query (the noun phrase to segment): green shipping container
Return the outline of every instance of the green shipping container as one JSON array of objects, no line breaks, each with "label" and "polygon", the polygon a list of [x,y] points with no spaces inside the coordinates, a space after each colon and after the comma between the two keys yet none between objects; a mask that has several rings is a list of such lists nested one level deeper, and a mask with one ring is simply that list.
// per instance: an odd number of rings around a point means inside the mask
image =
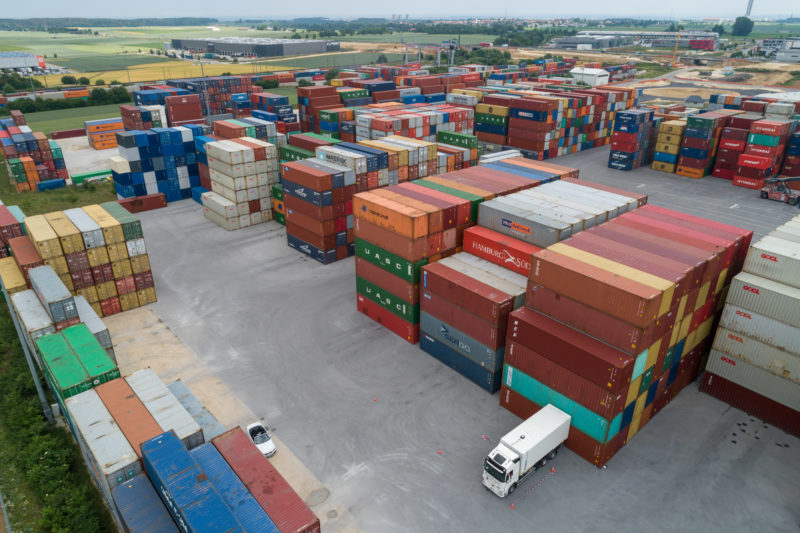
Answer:
[{"label": "green shipping container", "polygon": [[693,128],[706,129],[710,130],[715,128],[719,119],[711,118],[706,117],[702,115],[690,115],[687,119],[687,128]]},{"label": "green shipping container", "polygon": [[237,120],[233,119],[229,119],[225,121],[227,122],[245,128],[245,134],[247,137],[256,138],[256,129],[253,125]]},{"label": "green shipping container", "polygon": [[478,148],[479,144],[477,136],[469,135],[464,133],[445,131],[439,131],[437,134],[437,141],[440,142],[466,148]]},{"label": "green shipping container", "polygon": [[282,162],[303,160],[315,157],[315,154],[311,151],[287,144],[288,145],[281,146],[279,150],[281,163]]},{"label": "green shipping container", "polygon": [[[303,135],[313,138],[332,143],[334,145],[339,143],[343,141],[328,135],[319,134],[311,132],[307,132]],[[338,133],[334,135],[338,135]]]},{"label": "green shipping container", "polygon": [[449,194],[456,197],[467,200],[471,202],[471,212],[470,219],[473,224],[477,224],[479,207],[479,204],[483,202],[484,198],[470,193],[436,183],[430,182],[423,178],[412,182],[416,185],[424,186],[434,190]]},{"label": "green shipping container", "polygon": [[484,113],[475,113],[475,122],[502,126],[506,125],[508,121],[508,117],[501,116],[488,114]]},{"label": "green shipping container", "polygon": [[334,122],[338,123],[339,119],[339,113],[325,110],[319,111],[319,120],[326,122]]},{"label": "green shipping container", "polygon": [[575,401],[548,387],[510,365],[506,364],[503,371],[503,383],[509,388],[542,407],[549,403],[572,416],[571,424],[578,429],[600,443],[606,443],[618,434],[620,429],[622,413],[618,414],[614,419],[610,421],[593,412]]},{"label": "green shipping container", "polygon": [[45,369],[50,385],[54,392],[62,401],[70,397],[92,388],[92,383],[86,370],[61,334],[46,335],[36,340],[36,346]]},{"label": "green shipping container", "polygon": [[71,349],[76,355],[86,371],[94,386],[101,384],[120,377],[119,369],[84,323],[65,328],[61,333]]},{"label": "green shipping container", "polygon": [[425,258],[418,261],[416,263],[409,261],[367,241],[357,238],[355,240],[355,248],[356,256],[361,258],[397,276],[406,281],[413,283],[419,282],[421,275],[421,267],[429,262]]},{"label": "green shipping container", "polygon": [[100,204],[107,212],[121,224],[123,230],[123,234],[126,241],[141,238],[143,238],[143,234],[140,221],[128,211],[115,201],[111,201]]},{"label": "green shipping container", "polygon": [[277,200],[281,201],[285,200],[284,199],[283,189],[281,184],[277,184],[272,186],[272,197]]},{"label": "green shipping container", "polygon": [[654,366],[649,368],[642,374],[639,392],[639,396],[646,392],[650,385],[654,374]]},{"label": "green shipping container", "polygon": [[414,324],[419,323],[419,304],[412,304],[396,296],[382,288],[356,275],[356,287],[357,293],[376,303],[385,309],[391,312],[407,322]]},{"label": "green shipping container", "polygon": [[762,134],[751,133],[748,137],[748,143],[763,146],[773,147],[778,145],[780,141],[780,137]]},{"label": "green shipping container", "polygon": [[286,225],[286,222],[285,215],[281,213],[277,213],[273,212],[273,220],[284,226]]}]

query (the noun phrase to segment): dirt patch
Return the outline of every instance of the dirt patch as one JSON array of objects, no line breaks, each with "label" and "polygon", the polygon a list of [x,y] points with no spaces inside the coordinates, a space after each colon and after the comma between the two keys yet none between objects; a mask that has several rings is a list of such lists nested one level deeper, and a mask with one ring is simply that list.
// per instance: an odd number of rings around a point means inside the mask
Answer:
[{"label": "dirt patch", "polygon": [[[693,88],[665,87],[663,88],[654,88],[646,89],[643,91],[645,95],[652,96],[680,99],[682,100],[690,96],[697,95],[707,100],[711,94],[719,93],[719,89],[703,88]],[[740,94],[735,91],[726,90],[725,94],[737,95]]]}]

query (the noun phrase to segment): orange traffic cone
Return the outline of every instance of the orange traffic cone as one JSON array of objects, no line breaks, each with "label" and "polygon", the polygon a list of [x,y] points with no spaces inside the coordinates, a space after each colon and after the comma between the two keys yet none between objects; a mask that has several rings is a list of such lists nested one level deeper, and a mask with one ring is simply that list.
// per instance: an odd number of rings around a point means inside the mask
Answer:
[{"label": "orange traffic cone", "polygon": [[513,509],[511,510],[515,509],[515,504],[513,503],[510,504],[510,509]]},{"label": "orange traffic cone", "polygon": [[550,474],[555,473],[555,469],[556,468],[552,467],[550,473],[552,473]]},{"label": "orange traffic cone", "polygon": [[442,453],[441,449],[438,449],[437,452],[438,455],[442,455]]}]

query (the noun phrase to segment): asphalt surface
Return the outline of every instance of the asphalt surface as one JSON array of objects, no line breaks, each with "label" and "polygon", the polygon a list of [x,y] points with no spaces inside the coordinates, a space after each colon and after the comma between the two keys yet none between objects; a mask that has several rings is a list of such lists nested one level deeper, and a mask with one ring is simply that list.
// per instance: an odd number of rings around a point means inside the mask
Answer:
[{"label": "asphalt surface", "polygon": [[[551,532],[706,532],[797,531],[800,524],[800,441],[698,391],[696,383],[689,385],[600,471],[566,449],[555,459],[555,474],[538,473],[509,499],[501,500],[481,487],[482,461],[497,439],[521,421],[498,405],[498,396],[488,393],[356,311],[353,258],[324,266],[286,247],[284,228],[273,222],[229,233],[204,218],[199,204],[187,200],[141,215],[159,299],[152,309],[257,416],[263,417],[279,437],[351,513],[365,532],[484,532],[496,530]],[[608,148],[600,148],[554,161],[581,169],[581,178],[648,193],[651,203],[754,229],[757,238],[799,213],[799,208],[760,199],[756,191],[737,188],[718,178],[694,180],[643,169],[627,172],[607,169]],[[334,520],[326,531],[339,531]]]}]

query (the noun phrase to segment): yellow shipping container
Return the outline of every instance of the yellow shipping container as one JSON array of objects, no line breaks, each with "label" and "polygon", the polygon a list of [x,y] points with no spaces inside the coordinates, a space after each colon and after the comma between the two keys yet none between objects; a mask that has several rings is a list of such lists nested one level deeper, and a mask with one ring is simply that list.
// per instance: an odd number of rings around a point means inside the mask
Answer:
[{"label": "yellow shipping container", "polygon": [[70,254],[84,250],[84,244],[82,234],[78,229],[62,211],[56,211],[44,215],[44,217],[58,237],[64,254]]},{"label": "yellow shipping container", "polygon": [[98,293],[95,286],[91,286],[76,290],[77,294],[84,297],[89,303],[94,303],[99,301]]},{"label": "yellow shipping container", "polygon": [[139,306],[139,302],[138,297],[136,291],[119,296],[120,304],[122,311],[126,311],[135,308]]},{"label": "yellow shipping container", "polygon": [[675,173],[676,165],[674,164],[658,161],[654,161],[652,165],[652,169],[659,171],[671,173]]},{"label": "yellow shipping container", "polygon": [[102,309],[100,303],[98,302],[89,302],[89,304],[99,317],[103,317]]},{"label": "yellow shipping container", "polygon": [[670,120],[662,123],[659,129],[659,133],[663,133],[676,134],[681,135],[685,129],[687,122],[684,120]]},{"label": "yellow shipping container", "polygon": [[56,256],[48,259],[44,259],[44,263],[52,268],[55,273],[61,275],[68,275],[69,273],[68,265],[64,256]]},{"label": "yellow shipping container", "polygon": [[58,236],[43,215],[36,215],[26,217],[23,222],[27,229],[28,235],[37,251],[43,259],[59,256],[63,254]]},{"label": "yellow shipping container", "polygon": [[478,113],[495,115],[499,116],[508,117],[510,113],[510,108],[506,106],[484,104],[480,103],[476,107],[475,111]]},{"label": "yellow shipping container", "polygon": [[[113,274],[115,279],[121,279],[127,276],[131,276],[133,273],[131,267],[131,261],[126,259],[126,260],[119,261],[112,263]],[[133,259],[136,259],[143,256],[138,256]]]},{"label": "yellow shipping container", "polygon": [[70,292],[74,293],[75,290],[72,281],[71,276],[68,274],[59,274],[59,277],[66,287]]},{"label": "yellow shipping container", "polygon": [[672,145],[676,145],[680,146],[683,139],[681,135],[659,132],[657,139],[657,145],[665,144]]},{"label": "yellow shipping container", "polygon": [[108,252],[109,259],[113,264],[113,262],[128,259],[128,252],[127,247],[124,241],[120,243],[111,244],[106,247]]},{"label": "yellow shipping container", "polygon": [[151,266],[149,260],[148,254],[142,254],[134,257],[130,260],[132,272],[136,274],[151,270]]},{"label": "yellow shipping container", "polygon": [[675,155],[679,154],[681,147],[679,144],[662,144],[658,143],[655,147],[656,152],[666,153],[670,154]]},{"label": "yellow shipping container", "polygon": [[90,249],[86,251],[88,256],[89,264],[93,267],[99,266],[110,262],[107,250],[105,246],[101,246],[99,247]]},{"label": "yellow shipping container", "polygon": [[481,101],[485,93],[481,91],[466,89],[452,89],[450,92],[454,94],[460,94],[464,95],[473,96],[477,98],[479,103]]},{"label": "yellow shipping container", "polygon": [[145,305],[156,302],[156,296],[155,291],[153,287],[149,287],[138,291],[136,291],[137,297],[140,305]]},{"label": "yellow shipping container", "polygon": [[104,300],[115,297],[117,296],[117,292],[116,285],[113,281],[108,281],[96,285],[96,288],[99,300]]},{"label": "yellow shipping container", "polygon": [[15,261],[12,257],[8,257],[0,259],[0,277],[9,295],[26,290],[28,288],[24,277]]},{"label": "yellow shipping container", "polygon": [[99,225],[102,230],[106,244],[124,243],[125,239],[121,224],[104,209],[98,205],[83,206],[83,210]]}]

